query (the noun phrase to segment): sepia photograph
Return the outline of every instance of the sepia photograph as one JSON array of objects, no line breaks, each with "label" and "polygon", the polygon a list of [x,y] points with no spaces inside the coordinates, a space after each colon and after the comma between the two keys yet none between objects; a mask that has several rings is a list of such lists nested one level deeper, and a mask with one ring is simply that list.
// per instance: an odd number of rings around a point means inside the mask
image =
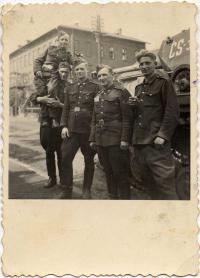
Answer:
[{"label": "sepia photograph", "polygon": [[[20,5],[19,12],[13,10],[13,17],[16,21],[13,48],[9,55],[10,66],[9,103],[10,107],[9,152],[9,199],[81,199],[186,200],[190,200],[190,22],[180,15],[179,20],[172,30],[171,24],[165,24],[162,28],[154,27],[159,18],[152,13],[147,16],[153,21],[146,25],[147,19],[137,15],[137,9],[133,12],[138,16],[137,23],[146,29],[138,31],[127,23],[132,15],[130,11],[123,13],[117,7],[116,12],[121,21],[107,14],[106,7],[81,6],[72,5],[62,12],[63,16],[45,24],[49,14],[42,11],[46,9],[44,5],[35,14],[35,7],[27,7]],[[171,21],[172,13],[167,13],[164,22]],[[80,10],[86,11],[87,16],[80,16]],[[23,26],[23,36],[20,32]]]},{"label": "sepia photograph", "polygon": [[3,46],[3,153],[3,252],[2,262],[4,274],[8,276],[45,276],[49,274],[60,276],[68,274],[77,276],[86,275],[176,275],[180,276],[197,274],[199,261],[197,235],[198,196],[197,177],[197,56],[196,19],[197,7],[193,4],[170,1],[169,3],[114,3],[100,4],[94,3],[5,5],[2,10]]}]

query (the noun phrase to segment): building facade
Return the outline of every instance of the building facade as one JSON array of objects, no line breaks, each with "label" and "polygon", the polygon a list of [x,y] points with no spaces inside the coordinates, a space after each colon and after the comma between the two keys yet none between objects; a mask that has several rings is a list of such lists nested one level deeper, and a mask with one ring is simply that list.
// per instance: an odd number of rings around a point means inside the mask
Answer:
[{"label": "building facade", "polygon": [[107,64],[114,68],[127,66],[135,63],[135,52],[141,49],[145,48],[145,42],[138,40],[134,38],[121,35],[122,34],[100,33],[94,32],[88,29],[84,29],[77,26],[58,26],[57,28],[53,29],[32,41],[28,41],[26,45],[20,47],[15,51],[10,54],[10,88],[19,87],[25,87],[32,91],[33,87],[32,83],[33,79],[33,60],[37,57],[49,46],[56,42],[57,34],[58,30],[65,30],[70,36],[70,50],[72,54],[77,53],[82,53],[89,64],[89,70],[91,71],[95,70],[97,64]]}]

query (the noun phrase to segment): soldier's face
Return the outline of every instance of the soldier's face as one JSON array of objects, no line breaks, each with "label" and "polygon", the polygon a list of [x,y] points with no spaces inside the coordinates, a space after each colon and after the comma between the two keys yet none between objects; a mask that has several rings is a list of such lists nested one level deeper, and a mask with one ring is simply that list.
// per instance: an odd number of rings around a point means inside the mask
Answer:
[{"label": "soldier's face", "polygon": [[63,47],[67,47],[69,43],[69,37],[66,33],[65,35],[61,36],[58,40],[60,46]]},{"label": "soldier's face", "polygon": [[154,60],[149,57],[142,57],[139,62],[139,66],[141,70],[142,73],[146,76],[152,75],[155,71],[155,68],[156,64]]},{"label": "soldier's face", "polygon": [[77,78],[81,80],[86,78],[88,74],[87,67],[85,63],[82,63],[78,65],[75,67],[75,73]]},{"label": "soldier's face", "polygon": [[59,75],[61,80],[67,80],[69,74],[69,70],[64,68],[60,68],[59,71]]},{"label": "soldier's face", "polygon": [[99,71],[97,76],[99,81],[101,82],[99,83],[103,86],[108,86],[112,84],[113,82],[113,76],[111,72],[109,72],[109,69],[105,68],[104,68]]}]

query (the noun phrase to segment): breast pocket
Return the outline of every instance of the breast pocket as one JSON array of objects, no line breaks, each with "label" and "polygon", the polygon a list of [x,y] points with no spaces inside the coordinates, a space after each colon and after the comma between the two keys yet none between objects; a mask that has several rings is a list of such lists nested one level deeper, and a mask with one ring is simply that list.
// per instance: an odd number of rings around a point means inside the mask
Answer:
[{"label": "breast pocket", "polygon": [[120,104],[118,98],[114,97],[108,97],[104,99],[104,102],[105,112],[115,113],[119,112],[120,108]]},{"label": "breast pocket", "polygon": [[82,103],[93,103],[93,95],[87,92],[85,93],[83,93],[82,98]]},{"label": "breast pocket", "polygon": [[77,100],[77,94],[73,92],[69,92],[68,94],[70,103],[75,103]]},{"label": "breast pocket", "polygon": [[157,107],[161,105],[160,98],[160,94],[156,93],[152,94],[149,94],[149,93],[145,95],[143,105],[146,107]]}]

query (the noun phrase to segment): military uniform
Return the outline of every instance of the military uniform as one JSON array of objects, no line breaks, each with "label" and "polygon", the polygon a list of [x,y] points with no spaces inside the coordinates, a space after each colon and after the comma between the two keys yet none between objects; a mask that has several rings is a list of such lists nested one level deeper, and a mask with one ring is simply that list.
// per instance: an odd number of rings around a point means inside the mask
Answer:
[{"label": "military uniform", "polygon": [[94,100],[94,108],[90,141],[95,142],[100,160],[103,165],[105,171],[109,198],[114,199],[130,199],[130,187],[128,178],[129,166],[129,162],[128,151],[122,150],[120,148],[121,141],[128,142],[129,144],[131,137],[131,116],[127,102],[130,95],[128,91],[118,84],[113,84],[108,88],[100,90]]},{"label": "military uniform", "polygon": [[[58,68],[59,64],[62,62],[66,62],[71,65],[73,64],[73,61],[71,53],[64,48],[63,47],[55,46],[51,45],[53,46],[48,47],[47,49],[42,55],[35,59],[33,67],[34,75],[35,73],[34,82],[37,96],[44,96],[48,94],[47,85],[51,77],[53,72],[55,72]],[[42,123],[44,121],[48,121],[49,115],[49,110],[47,106],[42,104],[41,105],[40,117]],[[43,77],[41,78],[36,76],[36,74],[39,70],[43,73]]]},{"label": "military uniform", "polygon": [[[137,104],[134,110],[135,116],[132,142],[134,147],[138,162],[142,175],[145,186],[147,186],[152,199],[177,199],[175,188],[175,167],[170,147],[170,142],[173,135],[179,119],[179,109],[175,92],[171,80],[170,80],[156,72],[148,82],[145,78],[144,82],[136,86],[135,93],[137,100]],[[166,140],[165,141],[164,145],[153,144],[156,137],[160,137]]]},{"label": "military uniform", "polygon": [[96,94],[98,89],[98,85],[94,82],[88,79],[81,83],[77,82],[70,85],[66,90],[66,94],[64,106],[62,116],[61,122],[61,126],[68,127],[69,137],[63,140],[62,147],[61,146],[62,154],[62,184],[66,194],[67,199],[71,197],[73,186],[73,170],[72,166],[73,160],[80,146],[81,151],[84,156],[85,165],[83,187],[83,194],[86,190],[89,194],[91,188],[94,172],[94,158],[95,152],[90,148],[88,138],[89,140],[90,128],[91,122],[94,102],[94,98]]}]

